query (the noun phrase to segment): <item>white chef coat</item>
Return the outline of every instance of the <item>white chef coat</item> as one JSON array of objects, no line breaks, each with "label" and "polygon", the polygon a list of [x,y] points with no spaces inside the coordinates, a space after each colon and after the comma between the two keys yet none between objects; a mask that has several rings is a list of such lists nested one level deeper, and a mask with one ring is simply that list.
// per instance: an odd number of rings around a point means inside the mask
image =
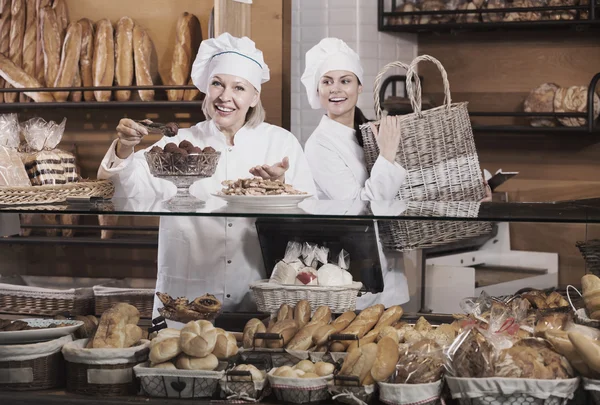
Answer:
[{"label": "white chef coat", "polygon": [[[158,269],[156,290],[177,297],[184,296],[191,300],[206,293],[214,294],[223,304],[223,309],[227,311],[247,311],[256,310],[248,289],[249,284],[266,277],[261,251],[255,226],[255,219],[249,218],[199,217],[181,216],[164,216],[160,218],[158,256]],[[176,137],[162,139],[155,144],[162,147],[167,143],[187,140],[200,147],[211,146],[222,153],[216,172],[213,177],[196,181],[189,190],[191,194],[203,199],[210,199],[210,194],[222,190],[221,181],[252,177],[248,170],[256,165],[280,163],[285,156],[289,157],[290,167],[285,176],[286,183],[292,184],[296,188],[316,195],[314,183],[300,144],[292,134],[282,128],[264,123],[253,129],[244,127],[237,132],[234,139],[235,146],[227,145],[225,135],[219,131],[213,120],[201,122],[189,129],[180,129]],[[115,154],[116,139],[101,163],[98,174],[99,179],[110,178],[115,184],[116,190],[115,197],[124,197],[140,199],[168,199],[176,193],[175,184],[151,176],[142,150],[122,161]],[[157,308],[163,305],[155,297],[153,317],[158,316]]]},{"label": "white chef coat", "polygon": [[[320,123],[306,143],[305,151],[317,188],[319,199],[344,200],[360,199],[377,201],[382,200],[393,200],[406,178],[406,170],[396,163],[393,164],[381,156],[376,160],[369,177],[364,156],[364,151],[356,139],[355,130],[337,122],[324,115]],[[399,252],[389,251],[383,252],[376,225],[375,228],[384,285],[383,292],[376,294],[366,294],[358,299],[357,308],[362,309],[377,303],[382,303],[387,307],[408,302],[409,296],[407,281],[403,271],[403,255]]]}]

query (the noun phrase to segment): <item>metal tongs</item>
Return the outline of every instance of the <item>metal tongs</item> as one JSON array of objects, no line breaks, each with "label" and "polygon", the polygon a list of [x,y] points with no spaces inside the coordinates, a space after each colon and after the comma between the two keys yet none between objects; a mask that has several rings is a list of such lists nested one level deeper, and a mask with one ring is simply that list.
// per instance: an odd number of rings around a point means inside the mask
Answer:
[{"label": "metal tongs", "polygon": [[160,123],[154,122],[148,119],[143,120],[136,120],[135,122],[143,126],[147,129],[149,133],[159,133],[167,137],[172,137],[176,135],[179,129],[179,127],[177,123],[172,122],[164,124]]}]

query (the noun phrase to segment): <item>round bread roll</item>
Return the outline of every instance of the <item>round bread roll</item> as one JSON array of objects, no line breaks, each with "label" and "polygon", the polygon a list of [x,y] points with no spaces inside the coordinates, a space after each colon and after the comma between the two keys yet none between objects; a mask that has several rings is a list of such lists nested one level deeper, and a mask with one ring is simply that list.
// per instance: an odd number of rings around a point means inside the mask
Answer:
[{"label": "round bread roll", "polygon": [[283,374],[287,374],[292,373],[295,377],[295,371],[292,367],[288,366],[283,366],[278,368],[273,372],[273,376],[284,377],[288,376]]},{"label": "round bread roll", "polygon": [[217,358],[214,354],[210,354],[202,358],[192,357],[185,354],[181,354],[176,361],[176,366],[178,369],[189,370],[197,370],[212,371],[217,368],[219,363]]},{"label": "round bread roll", "polygon": [[264,343],[262,339],[258,339],[254,340],[254,335],[257,333],[266,333],[266,328],[262,321],[258,319],[254,318],[247,322],[244,328],[243,335],[243,348],[248,349],[254,347],[263,347]]},{"label": "round bread roll", "polygon": [[316,363],[315,364],[315,373],[321,377],[333,374],[335,369],[335,367],[333,364],[324,362],[318,362]]},{"label": "round bread roll", "polygon": [[[585,86],[572,86],[568,88],[559,88],[556,92],[554,100],[554,111],[568,113],[587,112],[587,98],[588,88]],[[585,118],[567,117],[558,118],[559,122],[565,126],[572,127],[577,127],[586,125],[587,120]],[[595,121],[600,114],[600,99],[596,93],[594,93],[594,110],[593,117]]]},{"label": "round bread roll", "polygon": [[329,350],[332,352],[337,353],[341,353],[346,351],[346,347],[343,343],[339,342],[334,342],[330,345]]},{"label": "round bread roll", "polygon": [[217,337],[217,332],[213,325],[209,321],[203,320],[191,321],[181,330],[181,348],[183,352],[189,356],[201,358],[208,356],[215,348]]},{"label": "round bread roll", "polygon": [[257,382],[258,381],[264,381],[265,378],[264,373],[257,369],[254,365],[248,364],[240,364],[233,369],[236,371],[246,371],[250,372],[251,376],[231,376],[231,380],[236,382],[249,381]]},{"label": "round bread roll", "polygon": [[308,372],[304,374],[299,378],[307,379],[312,378],[320,378],[320,376],[314,373]]},{"label": "round bread roll", "polygon": [[182,350],[179,337],[172,337],[163,339],[153,345],[150,350],[149,357],[151,363],[156,364],[160,364],[172,359],[180,354]]},{"label": "round bread roll", "polygon": [[177,369],[175,365],[171,362],[166,362],[157,364],[151,366],[151,368],[164,369],[175,370]]},{"label": "round bread roll", "polygon": [[[540,113],[553,112],[554,110],[554,99],[556,91],[559,89],[559,86],[553,83],[544,83],[530,92],[524,102],[524,112]],[[535,118],[531,119],[530,124],[534,127],[554,127],[558,124],[555,119],[551,117],[545,118]]]},{"label": "round bread roll", "polygon": [[315,371],[315,365],[309,360],[302,360],[292,368],[294,368],[294,370],[301,370],[305,372],[306,373],[314,373]]},{"label": "round bread roll", "polygon": [[238,353],[237,341],[233,335],[227,332],[218,335],[213,353],[218,359],[228,359],[234,356]]}]

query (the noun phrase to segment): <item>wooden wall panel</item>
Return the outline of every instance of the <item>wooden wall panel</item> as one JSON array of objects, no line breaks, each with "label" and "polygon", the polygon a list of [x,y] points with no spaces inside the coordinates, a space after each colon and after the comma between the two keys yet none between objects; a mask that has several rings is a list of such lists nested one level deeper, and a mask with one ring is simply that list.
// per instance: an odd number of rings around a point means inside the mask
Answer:
[{"label": "wooden wall panel", "polygon": [[[522,111],[522,102],[530,90],[545,82],[554,82],[561,86],[588,85],[593,75],[600,71],[600,44],[595,33],[580,33],[564,31],[505,33],[466,33],[455,35],[423,36],[419,37],[419,53],[432,55],[441,61],[448,73],[453,101],[469,101],[469,111]],[[508,192],[510,201],[555,201],[600,196],[599,161],[600,144],[593,136],[564,134],[535,134],[477,133],[476,142],[482,167],[492,172],[501,168],[506,171],[520,171],[519,176],[506,183],[500,190]],[[527,224],[511,225],[513,249],[539,251],[558,252],[560,259],[560,284],[577,283],[586,268],[574,242],[592,236],[591,227],[577,224]],[[438,103],[442,101],[441,78],[433,64],[421,64],[418,71],[425,77],[424,92]],[[527,124],[523,119],[502,118],[493,120],[473,117],[473,122],[478,124],[517,125]]]}]

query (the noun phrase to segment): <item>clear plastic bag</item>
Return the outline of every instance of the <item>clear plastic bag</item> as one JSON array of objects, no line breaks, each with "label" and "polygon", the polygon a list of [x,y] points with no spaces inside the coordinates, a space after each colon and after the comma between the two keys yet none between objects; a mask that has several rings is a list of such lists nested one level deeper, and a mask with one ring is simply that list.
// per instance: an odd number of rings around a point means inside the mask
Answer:
[{"label": "clear plastic bag", "polygon": [[0,186],[22,187],[31,186],[29,179],[17,148],[19,145],[19,124],[17,114],[4,114],[0,116]]},{"label": "clear plastic bag", "polygon": [[338,267],[339,267],[344,270],[348,270],[350,267],[350,255],[346,251],[342,249],[339,254],[338,259]]},{"label": "clear plastic bag", "polygon": [[21,126],[21,132],[26,141],[22,157],[25,168],[33,186],[45,185],[58,185],[67,183],[67,179],[63,165],[61,156],[54,150],[61,140],[66,126],[66,117],[59,125],[52,121],[47,122],[41,118],[37,117],[24,122]]},{"label": "clear plastic bag", "polygon": [[394,384],[424,384],[438,381],[442,378],[444,371],[444,354],[441,346],[434,341],[429,339],[424,339],[416,343],[409,345],[404,345],[401,350],[400,358],[396,366],[396,370],[391,380]]},{"label": "clear plastic bag", "polygon": [[19,137],[20,135],[20,130],[18,118],[18,114],[0,114],[0,145],[12,149],[17,149],[20,143]]}]

